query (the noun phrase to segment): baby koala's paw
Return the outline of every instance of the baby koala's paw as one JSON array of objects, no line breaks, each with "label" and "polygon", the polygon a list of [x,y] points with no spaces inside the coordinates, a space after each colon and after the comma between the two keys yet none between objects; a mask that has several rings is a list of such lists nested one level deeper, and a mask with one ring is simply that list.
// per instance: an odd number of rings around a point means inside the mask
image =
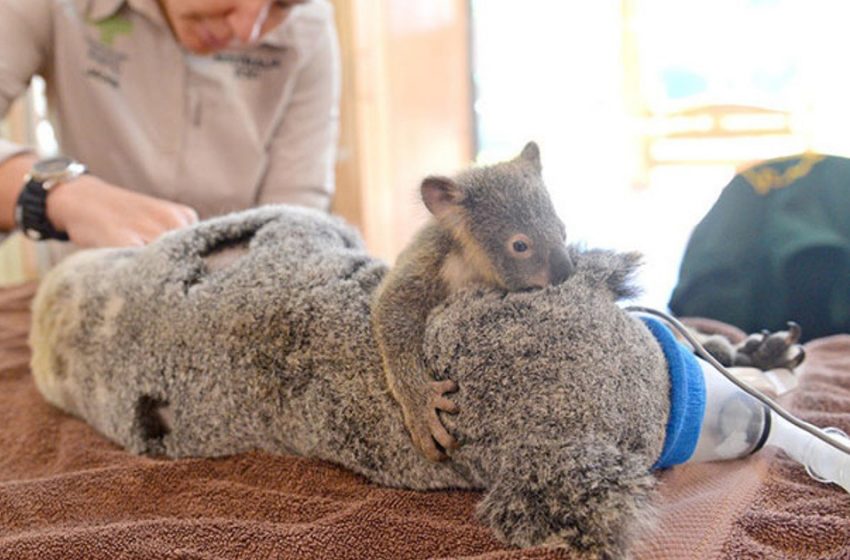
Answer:
[{"label": "baby koala's paw", "polygon": [[435,462],[444,460],[448,458],[446,451],[452,450],[458,447],[457,441],[447,430],[438,416],[438,410],[453,414],[458,412],[457,405],[444,394],[457,391],[457,384],[452,380],[430,381],[425,395],[416,402],[403,408],[405,412],[405,422],[415,447],[428,459]]},{"label": "baby koala's paw", "polygon": [[788,322],[787,330],[775,332],[764,331],[750,335],[736,347],[733,365],[757,368],[765,371],[780,368],[792,370],[801,364],[805,357],[805,351],[799,343],[801,332],[800,326],[793,322]]}]

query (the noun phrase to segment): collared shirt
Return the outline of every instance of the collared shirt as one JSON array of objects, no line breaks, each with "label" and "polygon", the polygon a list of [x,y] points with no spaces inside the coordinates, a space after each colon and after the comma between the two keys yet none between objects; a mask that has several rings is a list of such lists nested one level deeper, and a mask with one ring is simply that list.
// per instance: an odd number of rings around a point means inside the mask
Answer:
[{"label": "collared shirt", "polygon": [[[186,52],[175,39],[155,0],[3,0],[0,4],[0,115],[5,114],[13,100],[24,92],[32,76],[38,73],[46,79],[50,114],[62,152],[86,164],[92,174],[118,186],[195,207],[202,218],[266,203],[291,203],[327,209],[333,190],[333,169],[338,118],[339,62],[331,5],[320,0],[293,7],[285,21],[249,49],[199,56]],[[0,139],[0,162],[27,149]]]}]

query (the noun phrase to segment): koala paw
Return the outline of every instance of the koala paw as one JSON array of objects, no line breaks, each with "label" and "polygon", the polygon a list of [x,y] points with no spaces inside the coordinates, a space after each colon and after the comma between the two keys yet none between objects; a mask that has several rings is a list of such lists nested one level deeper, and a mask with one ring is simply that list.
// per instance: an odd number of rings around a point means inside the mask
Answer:
[{"label": "koala paw", "polygon": [[733,365],[757,368],[765,371],[778,368],[783,368],[792,370],[801,364],[805,357],[805,351],[799,343],[802,328],[794,322],[788,322],[787,330],[775,332],[764,331],[750,335],[736,347]]},{"label": "koala paw", "polygon": [[435,462],[445,460],[448,456],[446,451],[456,449],[458,445],[457,441],[447,430],[438,416],[438,410],[453,414],[458,412],[457,405],[444,394],[457,391],[457,384],[452,380],[430,381],[427,392],[422,400],[408,407],[403,406],[405,413],[405,422],[415,447],[428,459]]}]

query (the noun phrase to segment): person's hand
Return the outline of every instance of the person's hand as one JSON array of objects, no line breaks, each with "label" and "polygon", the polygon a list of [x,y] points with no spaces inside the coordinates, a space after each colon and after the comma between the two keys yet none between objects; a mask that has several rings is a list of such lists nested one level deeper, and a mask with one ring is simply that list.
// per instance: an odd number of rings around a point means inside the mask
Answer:
[{"label": "person's hand", "polygon": [[84,175],[72,181],[57,185],[50,190],[47,199],[47,210],[48,218],[57,230],[67,232],[72,242],[81,247],[110,247],[139,246],[149,243],[167,231],[191,225],[198,221],[197,213],[190,207],[126,190],[107,183],[91,175]]}]

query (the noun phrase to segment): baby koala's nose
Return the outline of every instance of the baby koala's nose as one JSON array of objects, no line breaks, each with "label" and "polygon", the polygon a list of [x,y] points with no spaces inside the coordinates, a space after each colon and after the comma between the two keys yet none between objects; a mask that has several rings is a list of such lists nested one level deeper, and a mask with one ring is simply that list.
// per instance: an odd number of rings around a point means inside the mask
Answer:
[{"label": "baby koala's nose", "polygon": [[560,246],[552,249],[549,259],[552,283],[554,285],[560,284],[572,276],[575,271],[575,267],[564,246]]}]

